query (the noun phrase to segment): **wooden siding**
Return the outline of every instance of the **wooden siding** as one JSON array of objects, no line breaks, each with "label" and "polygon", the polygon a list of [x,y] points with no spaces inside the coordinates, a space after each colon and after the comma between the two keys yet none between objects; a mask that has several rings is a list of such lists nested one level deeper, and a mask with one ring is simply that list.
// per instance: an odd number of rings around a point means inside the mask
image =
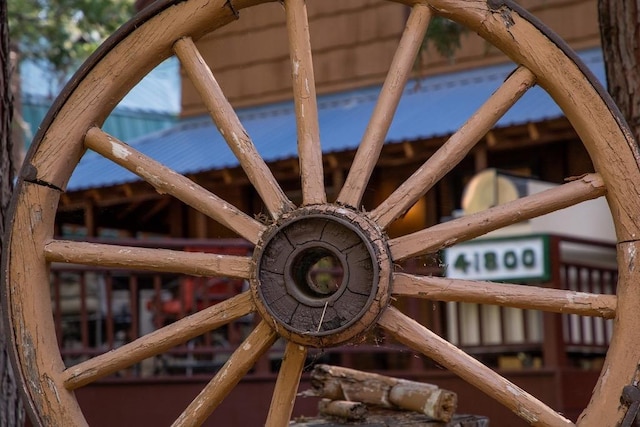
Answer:
[{"label": "wooden siding", "polygon": [[[320,94],[377,84],[383,81],[401,35],[408,12],[408,7],[383,0],[324,0],[308,2],[309,14],[317,89]],[[271,3],[241,11],[239,20],[200,40],[198,46],[230,101],[238,107],[291,99],[290,69],[283,9],[279,3]],[[597,46],[599,42],[596,0],[522,0],[518,2],[577,49]],[[453,58],[442,57],[431,46],[416,69],[416,74],[429,75],[449,72],[505,61],[501,53],[474,34],[465,33],[462,38],[462,45]],[[187,116],[205,114],[206,110],[190,81],[184,76],[182,86],[182,115]]]},{"label": "wooden siding", "polygon": [[[367,0],[341,2],[334,0],[309,3],[309,15],[318,93],[334,91],[353,86],[354,78],[362,84],[377,83],[384,78],[407,14],[407,8],[393,3]],[[237,105],[251,105],[291,98],[290,64],[283,9],[279,3],[273,3],[242,11],[238,21],[199,42],[199,48],[231,102]],[[189,81],[183,78],[183,114],[187,116],[205,113],[198,95]]]}]

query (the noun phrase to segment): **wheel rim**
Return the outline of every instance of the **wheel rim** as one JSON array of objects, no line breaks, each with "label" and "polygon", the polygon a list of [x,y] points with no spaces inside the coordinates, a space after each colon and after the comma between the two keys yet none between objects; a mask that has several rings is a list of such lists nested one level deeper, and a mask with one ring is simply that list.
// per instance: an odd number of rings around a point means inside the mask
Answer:
[{"label": "wheel rim", "polygon": [[[289,340],[266,424],[285,425],[288,421],[308,346],[328,346],[350,341],[377,325],[395,338],[445,366],[491,396],[534,425],[570,425],[568,421],[548,407],[387,304],[391,294],[417,296],[412,287],[427,286],[422,278],[391,273],[391,263],[423,253],[434,251],[512,223],[605,195],[615,220],[618,243],[619,284],[617,298],[587,297],[590,303],[569,304],[577,295],[540,289],[535,291],[554,298],[555,302],[537,306],[512,292],[510,299],[526,306],[551,311],[569,310],[578,314],[616,316],[615,334],[591,402],[578,423],[587,426],[609,425],[623,417],[625,408],[618,401],[623,387],[637,379],[640,348],[637,308],[640,304],[636,263],[640,195],[631,183],[640,182],[637,148],[622,119],[598,85],[585,76],[566,48],[516,5],[509,2],[476,2],[472,9],[465,0],[406,1],[413,8],[391,69],[399,74],[402,85],[388,77],[345,184],[335,204],[326,203],[316,100],[305,4],[299,0],[285,1],[297,119],[303,207],[293,206],[254,149],[250,138],[239,138],[243,127],[191,41],[236,19],[237,11],[264,1],[208,1],[163,2],[116,35],[88,64],[61,96],[32,149],[19,181],[10,214],[12,219],[3,254],[3,299],[14,346],[14,358],[35,419],[46,425],[81,425],[86,423],[72,391],[189,338],[254,311],[275,322],[264,321],[173,425],[200,424],[280,334]],[[249,260],[223,259],[224,266],[207,273],[252,279],[252,291],[233,298],[212,311],[187,319],[180,326],[188,325],[188,336],[170,327],[129,344],[123,351],[97,357],[66,370],[59,355],[50,309],[48,262],[61,261],[114,266],[132,264],[151,269],[148,259],[159,255],[138,250],[126,260],[116,256],[118,249],[53,240],[54,219],[60,193],[86,148],[92,149],[204,213],[256,244],[256,269]],[[559,189],[388,241],[383,230],[413,205],[429,188],[468,153],[478,139],[535,83],[543,87],[564,111],[589,152],[597,172],[564,185]],[[520,67],[447,144],[453,151],[441,150],[384,202],[369,213],[347,208],[359,205],[419,45],[433,12],[463,23],[506,53]],[[102,123],[117,101],[158,62],[175,53],[186,70],[277,225],[266,226],[102,132],[96,125]],[[321,333],[308,334],[264,294],[269,251],[292,226],[326,222],[353,233],[367,249],[363,251],[374,270],[366,301],[340,326],[322,331],[322,312],[316,308],[309,326],[315,325],[318,313]],[[334,254],[331,240],[317,236],[310,247],[305,240],[291,249],[285,262],[296,264],[298,255],[315,259],[313,249],[323,248]],[[327,307],[330,298],[307,292],[293,279],[296,303]],[[197,270],[199,261],[185,258],[180,268]],[[91,250],[102,255],[100,262],[90,256]],[[43,283],[41,290],[30,288],[29,283]],[[175,263],[162,268],[180,271]],[[341,261],[350,273],[350,261]],[[592,307],[606,306],[602,313]]]}]

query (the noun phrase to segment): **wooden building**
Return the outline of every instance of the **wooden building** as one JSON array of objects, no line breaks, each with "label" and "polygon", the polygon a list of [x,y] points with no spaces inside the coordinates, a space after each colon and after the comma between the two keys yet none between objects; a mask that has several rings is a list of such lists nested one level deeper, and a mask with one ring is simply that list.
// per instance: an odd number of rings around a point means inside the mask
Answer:
[{"label": "wooden building", "polygon": [[[317,89],[320,96],[379,86],[384,79],[407,17],[408,9],[386,2],[365,0],[349,2],[329,1],[309,4],[309,11]],[[426,210],[415,223],[395,226],[395,232],[402,233],[436,223],[459,207],[463,188],[473,174],[487,168],[495,168],[558,183],[566,177],[579,175],[589,170],[590,161],[566,119],[559,118],[497,128],[488,134],[459,167],[426,196]],[[291,81],[282,7],[277,2],[243,12],[241,19],[200,40],[199,47],[230,102],[239,109],[271,105],[291,99]],[[168,237],[214,238],[233,237],[210,221],[189,210],[180,209],[169,197],[158,194],[148,185],[131,180],[121,185],[111,185],[107,182],[78,191],[71,185],[61,204],[60,223],[87,226],[89,236],[100,236],[100,228],[118,228],[131,237],[143,231]],[[375,172],[364,205],[370,209],[382,200],[445,141],[448,134],[402,141],[386,146],[383,158]],[[568,41],[575,50],[582,51],[599,47],[596,1],[532,1],[522,4]],[[506,60],[500,53],[478,37],[467,32],[462,34],[461,45],[452,58],[442,57],[430,43],[416,67],[415,77],[426,77],[502,64]],[[193,171],[189,176],[236,206],[260,213],[257,198],[239,167]],[[355,149],[334,150],[325,156],[325,177],[331,187],[340,188]],[[185,120],[207,117],[206,108],[187,77],[182,79],[182,116]],[[270,167],[286,189],[295,193],[299,182],[296,156],[270,162]],[[542,163],[542,150],[555,160],[558,164]],[[108,207],[103,217],[97,212]],[[419,80],[409,84],[420,85]]]}]

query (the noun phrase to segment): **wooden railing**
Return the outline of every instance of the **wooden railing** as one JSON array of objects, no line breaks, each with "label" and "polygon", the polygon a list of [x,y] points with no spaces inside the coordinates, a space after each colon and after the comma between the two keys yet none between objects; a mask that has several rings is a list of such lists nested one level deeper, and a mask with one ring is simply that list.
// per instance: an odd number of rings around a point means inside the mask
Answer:
[{"label": "wooden railing", "polygon": [[[606,320],[601,318],[585,317],[574,315],[566,315],[564,319],[564,339],[569,351],[588,352],[605,352],[611,339],[613,328],[613,320]],[[615,293],[617,277],[617,271],[610,269],[572,263],[561,264],[560,271],[565,289],[584,292],[611,294]]]},{"label": "wooden railing", "polygon": [[[126,270],[111,270],[71,265],[53,264],[51,270],[53,315],[62,356],[69,365],[115,348],[163,326],[247,289],[248,284],[241,280],[202,278],[173,274]],[[559,351],[563,356],[547,360],[571,360],[572,355],[602,355],[606,350],[612,331],[612,321],[568,315],[552,315],[562,333],[562,344],[556,347],[545,342],[546,314],[510,308],[459,303],[446,303],[408,299],[401,299],[395,302],[402,310],[445,338],[489,364],[498,367],[535,367],[543,365],[543,351]],[[218,370],[251,330],[257,320],[252,314],[220,329],[193,340],[120,373],[119,377],[152,377],[209,375]],[[431,362],[373,332],[364,346],[350,346],[310,351],[308,363],[324,362],[375,370],[408,371],[431,367]],[[578,245],[602,251],[615,251],[613,246],[552,236],[552,265],[554,282],[541,285],[595,293],[614,293],[617,273],[614,268],[584,261],[568,260],[561,256],[561,245]],[[154,246],[177,249],[242,255],[251,253],[252,248],[244,242],[227,240],[206,242],[154,241]],[[283,351],[283,344],[278,342],[255,367],[249,375],[272,375],[277,371]],[[422,274],[438,274],[438,266],[421,262],[402,266],[404,272]],[[112,243],[131,245],[142,242],[117,242]]]}]

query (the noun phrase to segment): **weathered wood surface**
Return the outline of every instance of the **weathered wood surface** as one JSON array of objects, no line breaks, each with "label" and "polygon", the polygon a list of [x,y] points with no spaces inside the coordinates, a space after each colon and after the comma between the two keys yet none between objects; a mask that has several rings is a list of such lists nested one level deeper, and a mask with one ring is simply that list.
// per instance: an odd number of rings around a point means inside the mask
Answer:
[{"label": "weathered wood surface", "polygon": [[432,16],[432,10],[424,4],[416,4],[412,10],[383,86],[379,97],[351,167],[345,183],[338,197],[338,202],[347,205],[356,207],[360,206],[363,194],[376,164],[396,110],[414,65]]},{"label": "weathered wood surface", "polygon": [[623,115],[627,119],[636,139],[640,138],[640,124],[637,119],[640,115],[640,104],[639,100],[640,88],[637,71],[640,67],[640,58],[636,55],[629,55],[628,52],[636,51],[640,46],[640,40],[637,36],[637,29],[640,25],[640,5],[636,2],[628,2],[616,0],[599,0],[598,7],[599,28],[601,33],[602,46],[608,91],[613,97]]},{"label": "weathered wood surface", "polygon": [[254,311],[255,307],[250,294],[246,292],[235,297],[231,298],[186,317],[113,350],[73,366],[65,370],[63,376],[64,384],[67,389],[72,390],[85,385],[153,356],[164,352],[171,348],[207,332],[218,328]]},{"label": "weathered wood surface", "polygon": [[[20,373],[39,417],[52,425],[74,426],[87,424],[69,386],[52,324],[48,263],[44,247],[51,241],[60,191],[65,188],[73,168],[87,147],[140,175],[160,192],[171,194],[257,244],[265,226],[207,191],[107,135],[98,128],[124,94],[152,68],[173,53],[176,41],[187,36],[197,39],[217,27],[236,19],[239,9],[259,4],[265,0],[195,0],[175,3],[161,13],[124,30],[74,78],[36,141],[24,173],[12,220],[4,298],[10,298],[12,336],[19,351]],[[619,247],[620,281],[615,333],[599,383],[581,425],[599,427],[621,419],[625,408],[620,405],[620,389],[638,378],[639,328],[637,255],[640,236],[640,175],[638,147],[614,107],[599,95],[599,86],[589,80],[559,42],[523,17],[515,2],[478,0],[403,1],[404,5],[429,4],[435,12],[457,19],[530,71],[564,111],[591,156],[597,174],[588,175],[564,186],[390,241],[392,259],[377,259],[388,264],[420,253],[433,251],[514,223],[606,194],[615,221]],[[387,298],[380,298],[382,313],[377,323],[398,340],[423,353],[487,393],[533,425],[563,426],[572,424],[555,411],[414,321],[386,305]],[[291,54],[294,94],[298,124],[304,204],[325,203],[325,194],[308,23],[304,0],[285,0]],[[176,425],[200,424],[278,336],[267,315],[264,321],[181,416]],[[372,310],[364,318],[363,330],[376,320],[378,312]],[[299,362],[288,365],[295,375],[299,372]],[[278,402],[286,401],[290,395],[282,390]],[[380,238],[379,247],[386,247],[386,238]],[[421,179],[420,192],[429,183]],[[97,378],[87,369],[88,378]]]},{"label": "weathered wood surface", "polygon": [[232,151],[239,161],[249,180],[260,195],[272,217],[277,218],[284,212],[293,209],[293,205],[286,196],[266,164],[257,151],[251,139],[231,105],[228,101],[213,74],[190,37],[185,37],[177,41],[174,46],[174,50],[191,81],[200,95],[216,125]]},{"label": "weathered wood surface", "polygon": [[[9,309],[10,320],[8,324],[12,332],[6,336],[12,338],[18,365],[17,375],[21,376],[23,382],[31,386],[27,392],[32,408],[43,409],[34,423],[42,422],[42,418],[56,420],[56,425],[75,426],[86,426],[82,411],[73,394],[64,387],[61,376],[65,368],[59,351],[51,308],[50,277],[43,251],[44,244],[52,238],[54,215],[43,215],[43,212],[53,212],[60,193],[52,188],[31,183],[24,183],[16,203],[16,213],[12,220],[13,229],[6,247],[14,261],[10,265],[5,278],[6,282],[3,297]],[[19,231],[23,231],[27,235],[22,235]]]},{"label": "weathered wood surface", "polygon": [[318,116],[318,109],[308,20],[306,4],[304,0],[284,0],[290,51],[294,102],[296,112],[298,145],[298,154],[300,161],[300,169],[303,200],[303,205],[321,204],[326,202],[326,195],[324,186],[323,165]]},{"label": "weathered wood surface", "polygon": [[136,150],[132,147],[95,127],[88,130],[85,139],[85,145],[105,157],[136,174],[153,186],[159,193],[172,195],[192,207],[234,231],[252,243],[257,243],[265,227],[260,223],[246,214],[188,178],[170,169]]},{"label": "weathered wood surface", "polygon": [[288,341],[285,351],[281,366],[276,383],[265,427],[278,427],[288,424],[292,413],[301,376],[303,371],[307,353],[306,347],[296,344]]},{"label": "weathered wood surface", "polygon": [[277,337],[274,330],[263,320],[227,361],[221,369],[184,411],[172,425],[172,427],[186,427],[202,425],[207,418],[231,391],[256,362],[273,344]]},{"label": "weathered wood surface", "polygon": [[304,419],[296,420],[289,425],[289,427],[342,427],[355,426],[378,427],[395,427],[399,426],[414,427],[490,427],[490,420],[482,416],[456,414],[450,422],[434,421],[424,414],[420,414],[409,412],[401,412],[390,410],[378,410],[374,413],[370,413],[361,420],[348,421],[328,416],[326,417],[315,417],[311,419]]},{"label": "weathered wood surface", "polygon": [[[619,271],[620,277],[618,285],[618,311],[623,314],[616,318],[616,331],[610,344],[610,349],[617,350],[613,357],[608,356],[602,370],[605,374],[601,375],[595,387],[587,410],[582,413],[578,420],[578,426],[598,426],[611,425],[611,419],[622,420],[629,406],[620,404],[620,394],[622,389],[627,385],[640,383],[640,309],[640,292],[639,288],[640,280],[640,265],[638,255],[640,251],[640,241],[620,243],[618,247],[619,264],[621,267]],[[612,389],[620,392],[611,393]]]},{"label": "weathered wood surface", "polygon": [[348,421],[365,419],[368,413],[367,406],[360,402],[355,402],[340,400],[322,399],[318,405],[319,414],[324,417],[336,417]]},{"label": "weathered wood surface", "polygon": [[44,250],[46,261],[117,268],[136,269],[163,272],[181,273],[198,276],[221,276],[247,279],[251,277],[252,261],[250,257],[170,250],[166,249],[157,249],[94,243],[59,240],[54,240],[45,244]]},{"label": "weathered wood surface", "polygon": [[432,156],[408,179],[381,204],[371,213],[372,217],[381,227],[385,228],[405,213],[429,190],[442,178],[464,159],[471,150],[520,98],[535,84],[536,76],[524,67],[519,67],[494,93],[447,141],[436,153]]},{"label": "weathered wood surface", "polygon": [[463,280],[431,276],[420,276],[401,273],[394,273],[393,295],[406,296],[441,301],[452,301],[483,304],[490,304],[516,308],[549,311],[547,312],[565,313],[606,318],[610,319],[615,318],[618,298],[614,295],[597,294],[532,286],[525,286],[513,284]]},{"label": "weathered wood surface", "polygon": [[606,195],[608,190],[605,186],[601,176],[597,174],[588,174],[575,180],[557,187],[531,195],[476,213],[472,214],[430,227],[414,233],[390,240],[390,246],[393,258],[397,261],[419,254],[429,252],[434,252],[457,243],[471,239],[501,228],[572,206],[581,202],[594,199]]},{"label": "weathered wood surface", "polygon": [[396,340],[423,354],[462,378],[469,383],[504,405],[533,426],[541,426],[568,427],[574,424],[541,401],[477,360],[394,308],[391,307],[384,312],[379,321],[379,325]]},{"label": "weathered wood surface", "polygon": [[[12,106],[19,107],[20,97],[14,100],[11,88],[19,82],[17,78],[13,77],[17,68],[17,55],[10,54],[7,2],[1,2],[0,7],[0,48],[3,54],[3,61],[0,67],[0,172],[2,177],[0,181],[0,254],[2,254],[2,245],[5,240],[5,226],[8,222],[10,201],[13,188],[16,166],[23,147],[23,139],[16,137],[22,134],[12,122]],[[24,425],[25,412],[15,375],[10,360],[10,350],[8,337],[11,331],[7,329],[4,320],[4,308],[0,304],[0,426],[15,427]],[[3,297],[0,290],[0,303]]]},{"label": "weathered wood surface", "polygon": [[427,415],[433,420],[449,422],[455,412],[457,405],[457,395],[450,391],[442,389],[432,384],[422,383],[330,365],[316,365],[311,375],[311,389],[304,393],[309,396],[317,396],[338,401],[360,402],[369,405],[386,408],[400,409],[418,412]]}]

